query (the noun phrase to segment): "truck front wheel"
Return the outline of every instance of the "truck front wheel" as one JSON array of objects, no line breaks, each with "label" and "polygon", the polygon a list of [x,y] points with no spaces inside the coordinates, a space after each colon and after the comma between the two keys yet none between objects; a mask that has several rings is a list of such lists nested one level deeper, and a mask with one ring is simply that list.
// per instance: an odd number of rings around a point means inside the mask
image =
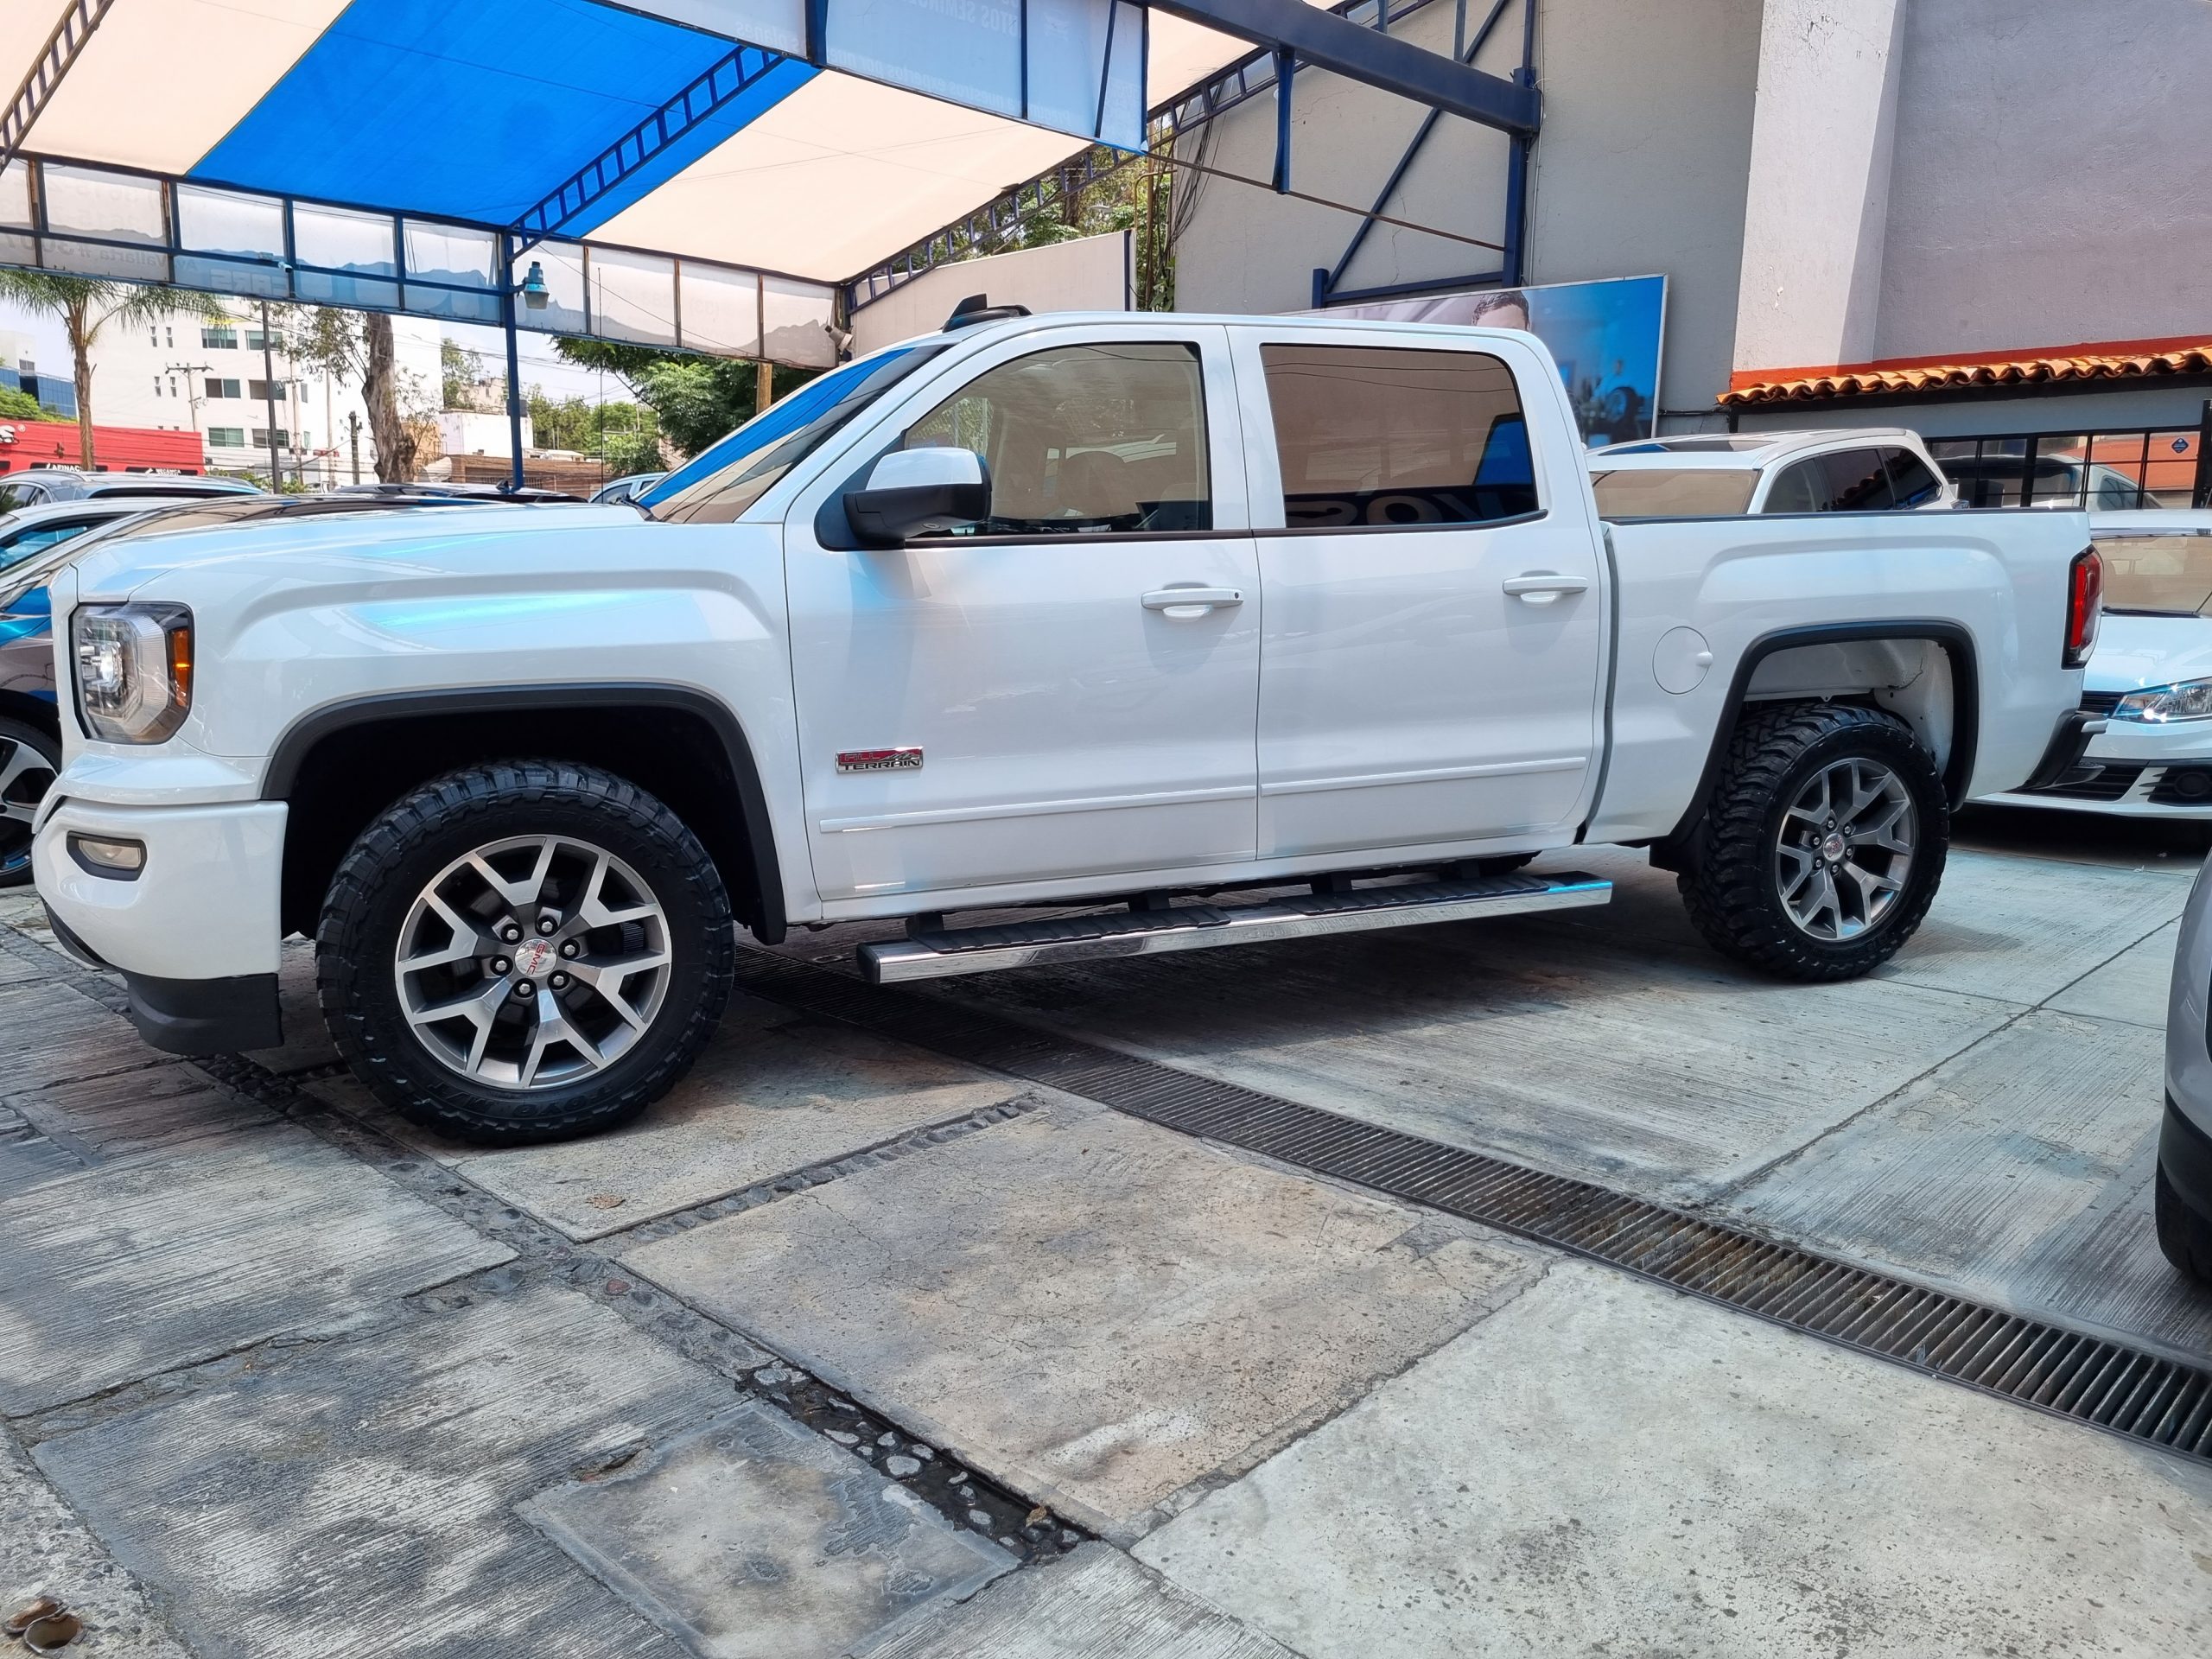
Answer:
[{"label": "truck front wheel", "polygon": [[474,1141],[518,1145],[604,1129],[636,1116],[687,1071],[722,1014],[731,992],[734,945],[730,904],[721,876],[699,841],[664,804],[636,786],[596,768],[560,762],[510,760],[451,772],[416,789],[376,818],[353,845],[328,889],[317,937],[318,992],[335,1044],[358,1078],[415,1123]]},{"label": "truck front wheel", "polygon": [[1903,721],[1880,710],[1845,704],[1777,703],[1747,709],[1738,723],[1678,886],[1694,924],[1716,950],[1771,972],[1803,982],[1839,980],[1865,974],[1892,954],[1918,929],[1938,886],[1948,844],[1948,803],[1935,760]]}]

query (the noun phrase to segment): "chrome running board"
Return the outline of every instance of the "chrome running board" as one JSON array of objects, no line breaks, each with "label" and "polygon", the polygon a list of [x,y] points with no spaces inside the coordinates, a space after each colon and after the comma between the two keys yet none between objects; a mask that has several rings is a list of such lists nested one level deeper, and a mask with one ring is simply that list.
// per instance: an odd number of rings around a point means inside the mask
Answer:
[{"label": "chrome running board", "polygon": [[963,929],[910,926],[909,938],[861,946],[856,953],[863,976],[874,984],[984,972],[1034,964],[1125,957],[1600,905],[1610,900],[1612,883],[1580,872],[1546,875],[1517,874],[1328,891],[1253,905],[1192,904],[1160,909],[1091,913]]}]

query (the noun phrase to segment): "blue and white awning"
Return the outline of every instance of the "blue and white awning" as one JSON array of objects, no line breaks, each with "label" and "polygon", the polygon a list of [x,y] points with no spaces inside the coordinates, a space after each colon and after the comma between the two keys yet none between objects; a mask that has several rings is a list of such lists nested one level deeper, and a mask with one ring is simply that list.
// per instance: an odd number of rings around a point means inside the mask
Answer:
[{"label": "blue and white awning", "polygon": [[[1130,0],[7,0],[0,7],[0,88],[25,86],[0,136],[19,156],[0,177],[0,263],[185,283],[232,292],[493,321],[528,264],[538,264],[551,303],[520,315],[524,326],[810,363],[830,360],[833,286],[1095,143],[1141,148],[1147,108],[1249,53],[1252,42]],[[38,75],[66,59],[66,72],[41,92]]]}]

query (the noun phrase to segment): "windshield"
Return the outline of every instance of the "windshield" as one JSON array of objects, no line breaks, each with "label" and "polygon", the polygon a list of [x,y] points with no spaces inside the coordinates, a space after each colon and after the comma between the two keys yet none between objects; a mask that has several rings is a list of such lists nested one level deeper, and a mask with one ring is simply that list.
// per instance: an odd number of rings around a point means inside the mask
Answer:
[{"label": "windshield", "polygon": [[2096,533],[2092,539],[2104,563],[2104,604],[2107,610],[2179,615],[2206,614],[2212,607],[2212,530],[2118,535]]},{"label": "windshield", "polygon": [[787,472],[877,397],[945,347],[949,341],[935,340],[886,349],[820,377],[801,387],[633,499],[657,519],[676,522],[727,522],[735,519]]},{"label": "windshield", "polygon": [[1751,469],[1635,468],[1592,473],[1592,481],[1600,515],[1605,518],[1733,516],[1745,513],[1759,475]]}]

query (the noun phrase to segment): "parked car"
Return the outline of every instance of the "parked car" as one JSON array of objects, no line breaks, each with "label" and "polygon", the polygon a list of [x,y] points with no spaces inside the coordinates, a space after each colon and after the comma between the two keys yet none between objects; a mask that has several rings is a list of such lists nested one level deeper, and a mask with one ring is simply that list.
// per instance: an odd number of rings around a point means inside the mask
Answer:
[{"label": "parked car", "polygon": [[2091,515],[2092,535],[2104,563],[2104,620],[2085,675],[2082,709],[2107,723],[2090,741],[2079,764],[2056,777],[1986,798],[1999,804],[2057,808],[2138,817],[2212,823],[2212,511],[2153,510]]},{"label": "parked car", "polygon": [[31,880],[30,832],[37,807],[60,763],[61,741],[47,596],[41,572],[58,562],[54,550],[96,530],[142,515],[173,499],[132,494],[94,499],[81,499],[28,505],[0,516],[0,890],[25,885]]},{"label": "parked car", "polygon": [[1625,518],[1945,509],[1955,505],[1956,495],[1917,435],[1902,429],[1873,429],[1669,436],[1599,448],[1587,454],[1599,512],[1608,518]]},{"label": "parked car", "polygon": [[2116,512],[2161,509],[2164,505],[2155,493],[2140,486],[2136,477],[2111,465],[2056,455],[2038,455],[2034,464],[2032,487],[2022,500],[2024,459],[2019,455],[1937,456],[1935,461],[1957,490],[1963,507],[1983,508],[2027,505],[2046,509]]},{"label": "parked car", "polygon": [[2173,1267],[2212,1287],[2212,1050],[2208,1050],[2208,1019],[2212,1019],[2212,860],[2196,880],[2182,917],[2171,981],[2164,1058],[2164,1098],[2154,1189],[2154,1223],[2158,1244]]},{"label": "parked car", "polygon": [[[373,496],[281,496],[256,492],[182,499],[129,493],[37,505],[0,518],[0,888],[22,886],[31,880],[30,840],[35,810],[60,763],[62,737],[47,583],[54,572],[99,538],[133,531],[156,532],[414,505],[451,504],[454,497],[397,487]],[[500,501],[511,499],[488,495],[460,499]]]},{"label": "parked car", "polygon": [[647,472],[623,476],[608,481],[592,493],[590,501],[601,504],[616,504],[634,501],[668,475],[664,472]]},{"label": "parked car", "polygon": [[[771,944],[794,925],[904,918],[906,935],[861,947],[867,976],[888,981],[1589,905],[1610,888],[1586,874],[1510,873],[1535,855],[1591,841],[1648,846],[1715,947],[1777,976],[1816,982],[1866,973],[1915,931],[1941,880],[1951,802],[2070,766],[2081,750],[2080,670],[2097,625],[2097,560],[2079,516],[1831,513],[1773,525],[1737,517],[1603,525],[1555,363],[1526,333],[1328,319],[1009,315],[884,349],[814,379],[661,482],[644,514],[591,505],[334,518],[115,540],[54,576],[54,608],[76,664],[67,765],[35,839],[38,886],[67,949],[123,972],[139,1030],[173,1052],[274,1043],[280,940],[314,933],[325,1011],[340,1051],[371,1090],[417,1122],[492,1142],[543,1139],[619,1123],[668,1090],[713,1032],[734,981],[733,918]],[[956,913],[1027,906],[1077,913],[962,926]]]},{"label": "parked car", "polygon": [[0,476],[0,512],[51,503],[131,496],[174,499],[220,495],[266,493],[257,485],[224,477],[186,474],[85,472],[72,468],[41,467]]}]

